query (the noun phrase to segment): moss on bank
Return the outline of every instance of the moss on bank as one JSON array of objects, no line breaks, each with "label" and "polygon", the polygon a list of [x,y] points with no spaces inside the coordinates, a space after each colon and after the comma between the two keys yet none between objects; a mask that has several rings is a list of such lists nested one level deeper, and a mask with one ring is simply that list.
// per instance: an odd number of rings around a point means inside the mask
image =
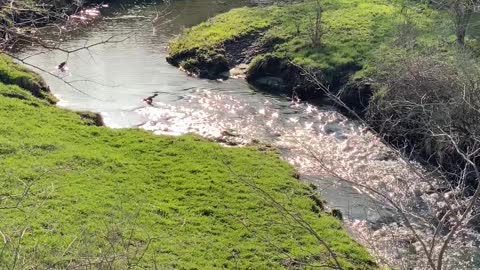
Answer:
[{"label": "moss on bank", "polygon": [[[288,208],[304,217],[334,250],[345,269],[375,269],[375,264],[364,248],[350,239],[340,222],[319,208],[318,204],[307,196],[311,191],[293,177],[295,170],[272,153],[262,153],[253,148],[225,148],[195,136],[170,137],[158,136],[139,130],[114,130],[94,126],[79,114],[54,107],[44,100],[36,97],[18,85],[17,74],[21,74],[31,85],[38,81],[36,75],[27,76],[24,69],[1,57],[0,67],[6,67],[1,77],[0,92],[0,156],[1,214],[0,229],[7,242],[1,242],[0,266],[4,269],[16,262],[18,268],[58,268],[78,267],[90,263],[95,268],[155,268],[208,269],[220,268],[263,269],[289,268],[303,262],[315,265],[323,263],[332,264],[325,249],[306,231],[290,225],[291,221],[280,213],[270,201],[248,184],[250,180]],[[14,255],[16,251],[21,251],[16,259]],[[239,176],[233,176],[229,167]]]}]

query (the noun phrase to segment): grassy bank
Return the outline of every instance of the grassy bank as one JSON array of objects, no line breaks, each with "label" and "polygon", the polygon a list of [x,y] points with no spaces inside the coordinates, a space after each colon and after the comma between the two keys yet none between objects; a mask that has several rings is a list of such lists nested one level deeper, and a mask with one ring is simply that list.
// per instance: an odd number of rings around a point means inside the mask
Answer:
[{"label": "grassy bank", "polygon": [[274,153],[262,152],[253,148],[225,148],[195,136],[169,137],[157,136],[138,130],[113,130],[92,125],[92,121],[75,113],[57,108],[23,88],[38,81],[38,77],[15,65],[2,56],[0,60],[0,149],[1,220],[0,230],[4,240],[0,244],[0,269],[8,267],[46,269],[85,267],[122,269],[128,267],[149,268],[212,269],[216,268],[265,269],[287,268],[306,263],[316,265],[333,263],[326,250],[311,234],[297,226],[251,184],[264,191],[309,222],[319,235],[336,253],[341,264],[347,269],[372,269],[375,265],[365,249],[350,239],[339,221],[323,211],[320,203],[310,199],[311,190],[293,178],[294,170]]},{"label": "grassy bank", "polygon": [[[224,45],[236,41],[255,34],[257,41],[256,47],[264,48],[260,54],[256,53],[249,70],[250,77],[256,77],[257,74],[287,77],[289,62],[296,64],[309,69],[320,70],[327,82],[339,81],[339,76],[360,70],[370,58],[372,50],[380,45],[393,27],[392,16],[397,8],[388,1],[382,0],[363,1],[355,0],[330,0],[321,2],[323,11],[322,16],[322,29],[323,35],[318,46],[313,46],[311,37],[318,7],[315,1],[308,1],[298,4],[279,6],[236,9],[216,17],[187,31],[170,44],[170,61],[183,67],[188,70],[194,70],[194,67],[210,61],[223,62],[227,65],[236,59],[228,59],[228,47]],[[269,64],[274,58],[276,63]],[[279,67],[278,62],[285,67]]]},{"label": "grassy bank", "polygon": [[382,39],[391,27],[389,20],[395,8],[387,1],[330,0],[332,1],[322,1],[324,29],[325,33],[322,39],[322,45],[317,48],[313,47],[309,36],[315,16],[316,4],[312,1],[299,4],[280,6],[246,8],[236,9],[216,17],[204,23],[187,30],[181,37],[173,41],[170,46],[170,56],[173,57],[190,52],[203,51],[209,52],[220,51],[223,44],[229,41],[237,40],[256,32],[265,32],[261,37],[261,46],[273,45],[271,55],[277,57],[291,60],[306,67],[319,68],[329,72],[347,65],[357,65]]},{"label": "grassy bank", "polygon": [[[475,189],[477,181],[463,178],[461,171],[466,162],[457,154],[450,151],[453,146],[449,139],[432,135],[432,131],[452,130],[453,137],[464,138],[458,143],[465,152],[472,147],[478,128],[476,111],[471,109],[473,103],[477,109],[478,92],[478,58],[480,54],[478,35],[468,34],[464,46],[457,43],[451,12],[414,1],[360,0],[307,0],[296,4],[236,9],[211,19],[186,31],[171,43],[168,61],[202,77],[214,77],[240,62],[248,63],[247,80],[261,89],[280,94],[297,95],[304,101],[324,97],[325,93],[314,83],[303,75],[305,69],[316,75],[334,94],[338,94],[343,102],[389,142],[400,149],[409,149],[420,160],[442,168],[449,176],[453,183],[466,182]],[[321,37],[316,44],[312,39],[319,3],[321,4]],[[352,115],[350,111],[339,105],[345,113]],[[471,100],[465,101],[466,92]],[[471,21],[472,31],[476,23]],[[433,108],[425,109],[426,103]]]},{"label": "grassy bank", "polygon": [[[365,79],[375,67],[375,62],[381,52],[379,48],[386,48],[397,36],[397,27],[410,18],[421,38],[417,45],[421,47],[430,46],[433,39],[432,28],[437,27],[436,34],[440,34],[448,23],[436,12],[423,5],[417,4],[401,6],[400,1],[396,2],[381,0],[328,0],[320,1],[322,10],[321,17],[321,30],[322,36],[319,40],[319,44],[315,45],[312,39],[318,7],[317,1],[307,1],[298,4],[236,9],[213,18],[206,22],[187,30],[184,34],[171,42],[168,61],[202,77],[212,78],[236,64],[239,58],[241,62],[250,63],[247,78],[254,85],[258,78],[268,76],[278,77],[283,79],[289,90],[294,90],[303,97],[308,99],[320,95],[313,86],[303,79],[297,66],[310,70],[320,75],[323,81],[337,90],[353,80]],[[238,57],[246,54],[253,57]],[[273,84],[271,90],[276,90]]]}]

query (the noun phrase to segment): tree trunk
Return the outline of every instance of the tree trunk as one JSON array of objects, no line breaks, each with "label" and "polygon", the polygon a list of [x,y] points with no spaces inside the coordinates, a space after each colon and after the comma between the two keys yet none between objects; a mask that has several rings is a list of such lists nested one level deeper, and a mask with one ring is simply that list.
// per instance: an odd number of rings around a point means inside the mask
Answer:
[{"label": "tree trunk", "polygon": [[466,27],[467,26],[460,26],[456,33],[457,40],[457,44],[461,46],[465,46]]},{"label": "tree trunk", "polygon": [[457,1],[450,7],[453,9],[452,11],[455,17],[454,19],[456,30],[457,43],[461,46],[465,46],[465,39],[467,31],[473,12],[473,8],[474,8],[472,4],[465,1]]}]

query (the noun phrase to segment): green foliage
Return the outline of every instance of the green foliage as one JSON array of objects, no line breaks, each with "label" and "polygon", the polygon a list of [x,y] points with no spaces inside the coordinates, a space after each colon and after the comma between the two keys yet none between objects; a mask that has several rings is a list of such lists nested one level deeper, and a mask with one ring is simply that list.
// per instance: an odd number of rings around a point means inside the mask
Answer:
[{"label": "green foliage", "polygon": [[170,55],[173,57],[200,49],[220,47],[227,41],[234,41],[253,32],[265,32],[262,38],[264,45],[273,45],[274,49],[271,53],[276,57],[290,61],[308,68],[320,69],[328,75],[349,66],[361,66],[364,60],[375,47],[384,40],[387,33],[393,26],[391,18],[396,9],[388,0],[377,0],[362,1],[354,0],[320,1],[324,11],[322,15],[322,32],[324,32],[320,46],[312,46],[312,41],[310,36],[316,16],[317,5],[316,1],[305,1],[304,3],[274,7],[262,8],[246,8],[236,9],[216,17],[187,31],[183,35],[172,42],[170,46]]},{"label": "green foliage", "polygon": [[[332,263],[325,250],[312,235],[294,225],[264,196],[249,185],[253,183],[309,222],[318,233],[335,251],[345,269],[375,269],[375,264],[365,249],[350,239],[341,223],[327,213],[319,212],[315,202],[307,196],[310,190],[294,178],[294,170],[274,154],[260,152],[253,148],[225,148],[195,136],[170,137],[158,136],[139,130],[114,130],[93,126],[76,113],[56,108],[15,85],[0,85],[0,207],[16,206],[20,209],[1,209],[0,229],[7,242],[1,241],[0,269],[13,265],[15,250],[20,251],[16,265],[22,269],[79,267],[89,262],[96,268],[110,266],[114,269],[135,268],[155,268],[207,269],[224,268],[277,269],[285,267],[291,259],[313,264]],[[10,83],[19,77],[31,75],[30,84],[35,84],[39,78],[8,62],[2,64],[2,79]],[[15,248],[19,242],[20,250]]]},{"label": "green foliage", "polygon": [[[452,23],[444,12],[435,10],[425,4],[409,1],[367,0],[326,0],[320,1],[323,10],[322,17],[322,38],[320,46],[313,46],[311,38],[312,26],[316,19],[317,1],[307,0],[301,3],[263,8],[247,8],[235,9],[187,30],[170,44],[170,57],[189,55],[194,59],[198,51],[213,51],[228,42],[233,42],[253,33],[264,33],[259,37],[264,47],[272,48],[268,53],[270,57],[291,61],[308,69],[321,69],[327,82],[336,74],[346,71],[360,69],[360,73],[355,75],[353,79],[361,79],[374,74],[376,64],[388,50],[392,51],[406,47],[417,52],[430,53],[432,49],[442,52],[450,52],[455,44],[455,37]],[[255,70],[266,58],[260,54],[251,64],[251,70]],[[470,47],[475,43],[466,41]]]},{"label": "green foliage", "polygon": [[12,84],[17,85],[29,91],[36,96],[42,98],[47,98],[53,101],[55,99],[49,94],[48,89],[41,77],[37,74],[15,63],[6,55],[0,54],[0,81],[6,84]]},{"label": "green foliage", "polygon": [[235,9],[227,13],[219,15],[199,25],[185,31],[182,36],[174,40],[169,46],[171,55],[184,54],[182,53],[193,52],[199,49],[213,49],[221,45],[228,40],[233,40],[256,31],[259,31],[270,27],[274,21],[275,15],[279,10],[279,8],[272,7],[268,8],[243,8]]},{"label": "green foliage", "polygon": [[[392,37],[387,39],[374,49],[371,52],[368,60],[361,71],[356,73],[353,79],[360,80],[369,78],[381,84],[390,76],[392,66],[401,65],[416,58],[429,57],[435,58],[440,63],[450,65],[454,64],[459,55],[463,49],[457,46],[455,35],[452,30],[453,26],[451,21],[446,19],[448,15],[439,11],[433,10],[426,5],[405,1],[408,5],[395,14],[394,27],[392,33]],[[375,98],[377,101],[381,98],[385,97],[389,89],[377,84]],[[475,53],[475,49],[471,47],[472,57]],[[468,44],[473,44],[472,40],[467,40]]]},{"label": "green foliage", "polygon": [[[314,7],[308,4],[292,6],[293,14],[307,14],[299,19],[291,16],[282,23],[287,27],[275,27],[268,35],[275,37],[282,37],[288,42],[278,45],[275,54],[280,57],[291,59],[296,63],[306,67],[320,69],[328,74],[338,70],[346,66],[357,65],[361,66],[361,62],[368,53],[384,38],[387,31],[391,26],[388,19],[395,9],[385,1],[365,1],[361,3],[357,1],[324,2],[323,20],[325,33],[322,39],[322,46],[318,48],[310,47],[310,42],[307,38],[307,32],[314,16]],[[296,34],[293,27],[294,23],[300,23],[300,34]],[[285,10],[289,14],[291,10]]]}]

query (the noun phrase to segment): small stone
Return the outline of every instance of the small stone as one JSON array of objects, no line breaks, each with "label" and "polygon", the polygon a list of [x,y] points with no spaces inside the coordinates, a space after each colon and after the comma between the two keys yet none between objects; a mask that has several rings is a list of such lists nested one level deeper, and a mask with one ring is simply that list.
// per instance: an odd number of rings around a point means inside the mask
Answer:
[{"label": "small stone", "polygon": [[338,220],[343,221],[343,214],[340,209],[332,209],[331,213],[332,215],[333,216],[338,219]]}]

